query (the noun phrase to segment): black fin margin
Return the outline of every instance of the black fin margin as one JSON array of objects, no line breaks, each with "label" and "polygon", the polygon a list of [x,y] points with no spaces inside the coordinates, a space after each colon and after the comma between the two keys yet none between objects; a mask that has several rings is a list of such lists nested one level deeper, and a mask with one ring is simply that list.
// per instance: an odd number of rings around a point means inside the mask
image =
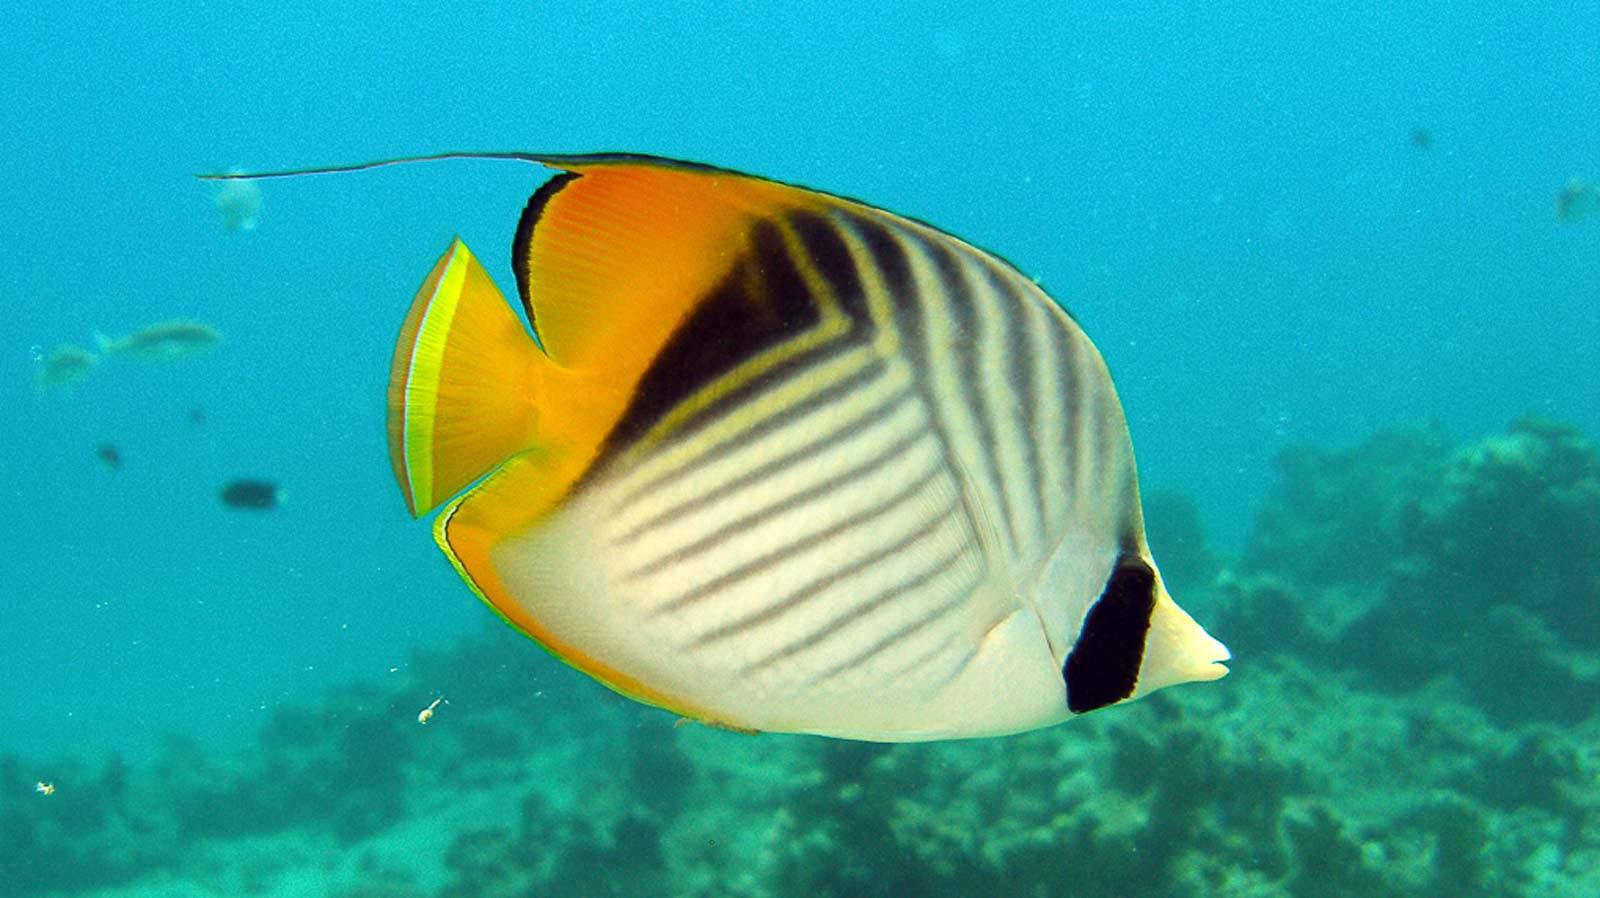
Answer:
[{"label": "black fin margin", "polygon": [[538,336],[538,326],[530,296],[529,279],[529,255],[532,233],[550,200],[562,189],[580,176],[571,172],[562,172],[550,178],[533,193],[519,220],[513,240],[512,255],[512,266],[520,298],[528,321],[536,337]]},{"label": "black fin margin", "polygon": [[1137,556],[1124,554],[1117,562],[1100,597],[1089,610],[1078,638],[1063,667],[1069,711],[1080,714],[1121,701],[1131,696],[1136,686],[1155,601],[1155,574],[1149,564]]}]

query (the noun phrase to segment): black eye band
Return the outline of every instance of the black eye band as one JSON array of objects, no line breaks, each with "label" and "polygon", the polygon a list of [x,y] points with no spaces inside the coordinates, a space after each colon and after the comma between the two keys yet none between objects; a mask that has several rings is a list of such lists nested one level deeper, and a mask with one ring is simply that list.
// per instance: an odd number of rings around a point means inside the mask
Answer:
[{"label": "black eye band", "polygon": [[1119,559],[1100,597],[1089,610],[1076,643],[1063,667],[1069,709],[1075,713],[1083,713],[1115,703],[1131,696],[1136,686],[1155,600],[1155,575],[1150,566],[1137,556],[1125,555]]}]

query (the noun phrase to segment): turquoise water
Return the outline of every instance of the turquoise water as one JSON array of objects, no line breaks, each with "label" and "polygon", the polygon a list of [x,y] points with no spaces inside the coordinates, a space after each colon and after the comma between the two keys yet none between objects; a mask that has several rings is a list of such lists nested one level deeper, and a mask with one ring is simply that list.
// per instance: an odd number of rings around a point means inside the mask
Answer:
[{"label": "turquoise water", "polygon": [[[214,757],[255,757],[261,726],[354,680],[400,701],[400,718],[471,678],[472,661],[421,674],[416,650],[454,652],[491,617],[462,586],[395,490],[386,458],[382,397],[395,332],[416,285],[451,236],[461,234],[508,288],[511,231],[541,172],[519,164],[460,162],[264,184],[258,228],[227,232],[196,172],[326,164],[447,149],[641,152],[699,160],[850,195],[930,221],[1009,258],[1068,306],[1107,357],[1126,407],[1145,485],[1187,493],[1223,565],[1248,570],[1250,535],[1288,446],[1351,446],[1382,428],[1430,423],[1465,446],[1532,412],[1600,435],[1600,220],[1558,223],[1553,199],[1570,177],[1600,178],[1600,43],[1593,2],[1300,8],[1267,3],[1090,5],[621,3],[295,6],[213,2],[196,7],[40,8],[0,29],[0,282],[8,297],[0,354],[4,623],[0,628],[0,750],[32,772],[119,755],[140,771],[170,755],[173,733]],[[75,390],[34,395],[35,354],[173,318],[203,319],[225,335],[215,353],[162,368],[111,358]],[[493,664],[523,665],[553,703],[498,725],[582,737],[595,704],[606,727],[657,726],[666,716],[633,709],[539,655],[494,642]],[[289,498],[274,514],[244,515],[219,505],[216,490],[235,476],[277,480]],[[682,736],[684,765],[711,767],[754,751],[728,736]],[[1247,653],[1240,667],[1206,702],[1251,690]],[[1050,737],[1073,743],[1116,738],[1110,723]],[[743,820],[690,794],[660,816],[693,809]],[[1207,708],[1183,706],[1185,731],[1204,734]],[[869,877],[818,883],[823,892],[856,894]],[[1593,584],[1600,559],[1580,550],[1570,562]],[[1593,725],[1582,704],[1547,726]],[[111,472],[94,455],[109,440],[124,460]],[[1394,559],[1349,555],[1343,566],[1384,568]],[[558,780],[562,745],[544,741]],[[809,750],[783,775],[803,779]],[[1490,513],[1466,526],[1509,527]]]}]

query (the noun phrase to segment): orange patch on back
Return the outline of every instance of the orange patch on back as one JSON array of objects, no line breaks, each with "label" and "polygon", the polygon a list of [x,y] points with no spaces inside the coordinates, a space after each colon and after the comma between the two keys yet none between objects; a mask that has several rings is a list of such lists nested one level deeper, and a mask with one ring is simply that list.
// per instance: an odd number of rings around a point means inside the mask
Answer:
[{"label": "orange patch on back", "polygon": [[526,298],[542,343],[553,359],[565,366],[585,368],[597,365],[642,371],[677,323],[730,269],[744,247],[743,237],[754,218],[823,202],[820,194],[730,173],[638,163],[605,163],[565,166],[577,174],[545,197],[531,228],[523,225],[529,241],[517,254],[525,263]]}]

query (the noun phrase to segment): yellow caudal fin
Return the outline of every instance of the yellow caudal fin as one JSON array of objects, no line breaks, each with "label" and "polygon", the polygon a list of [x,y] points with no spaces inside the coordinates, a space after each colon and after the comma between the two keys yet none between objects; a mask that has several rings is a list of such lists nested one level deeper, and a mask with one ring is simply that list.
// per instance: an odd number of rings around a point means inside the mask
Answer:
[{"label": "yellow caudal fin", "polygon": [[397,480],[414,517],[425,514],[514,455],[531,447],[536,421],[535,401],[540,371],[548,362],[518,316],[464,243],[456,238],[436,264],[412,302],[395,349],[388,390],[388,431],[391,460]]}]

